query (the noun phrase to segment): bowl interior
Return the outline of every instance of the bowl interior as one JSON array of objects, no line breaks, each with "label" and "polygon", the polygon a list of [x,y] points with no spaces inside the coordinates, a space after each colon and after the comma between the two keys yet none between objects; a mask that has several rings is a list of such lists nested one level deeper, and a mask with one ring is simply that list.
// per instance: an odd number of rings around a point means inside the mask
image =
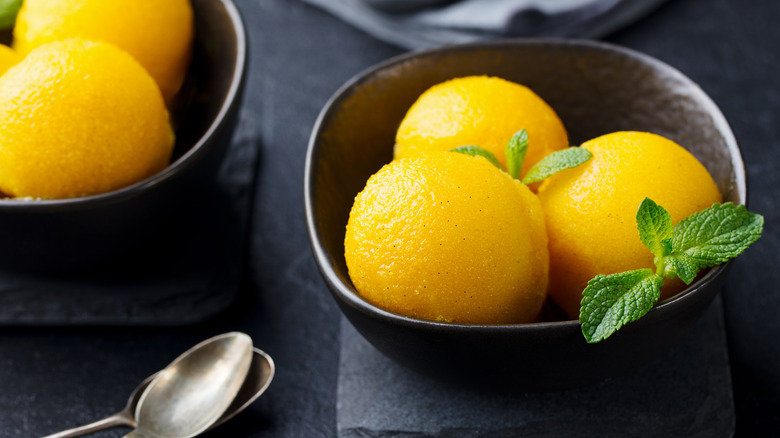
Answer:
[{"label": "bowl interior", "polygon": [[192,149],[201,146],[203,137],[207,137],[224,115],[224,108],[235,96],[238,83],[243,72],[246,52],[243,27],[235,7],[228,2],[213,0],[192,0],[195,24],[195,38],[191,65],[186,79],[172,109],[172,117],[176,130],[177,140],[172,159],[172,166],[176,166]]},{"label": "bowl interior", "polygon": [[668,137],[689,150],[706,166],[718,185],[726,201],[745,203],[746,190],[743,164],[736,142],[726,121],[711,99],[694,83],[676,70],[650,57],[609,44],[571,40],[515,40],[452,47],[402,56],[383,63],[357,76],[338,91],[322,112],[311,137],[305,186],[310,235],[316,258],[330,286],[349,300],[360,301],[348,277],[343,244],[345,228],[353,200],[370,176],[391,160],[396,129],[408,109],[420,94],[431,86],[451,78],[470,75],[498,76],[527,86],[536,92],[556,110],[567,129],[571,143],[576,145],[598,136],[620,130],[648,131]]}]

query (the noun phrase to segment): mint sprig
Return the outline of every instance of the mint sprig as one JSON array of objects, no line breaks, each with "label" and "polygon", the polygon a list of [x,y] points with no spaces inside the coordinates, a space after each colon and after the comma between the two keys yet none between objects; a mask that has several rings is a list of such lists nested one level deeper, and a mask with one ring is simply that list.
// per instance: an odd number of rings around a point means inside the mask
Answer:
[{"label": "mint sprig", "polygon": [[[535,164],[521,181],[524,184],[539,182],[554,174],[566,169],[575,167],[589,160],[593,156],[587,149],[576,147],[572,147],[557,151],[548,155]],[[506,167],[506,172],[515,179],[520,179],[521,169],[526,157],[529,144],[527,131],[523,129],[512,136],[505,147]],[[499,169],[504,170],[492,152],[478,146],[466,145],[449,150],[453,152],[462,153],[473,156],[482,156]]]},{"label": "mint sprig", "polygon": [[22,4],[22,0],[0,0],[0,30],[4,30],[9,29],[14,25],[17,14]]},{"label": "mint sprig", "polygon": [[609,275],[598,275],[591,280],[583,292],[580,315],[582,333],[590,344],[607,338],[626,323],[633,321],[647,313],[660,296],[660,288],[663,284],[663,278],[680,278],[689,285],[702,269],[718,265],[742,253],[761,236],[764,220],[762,216],[748,211],[744,206],[731,203],[714,204],[709,208],[692,215],[673,226],[668,212],[649,198],[644,198],[637,212],[636,219],[640,240],[655,256],[656,271],[645,269]]},{"label": "mint sprig", "polygon": [[592,157],[592,153],[586,149],[578,147],[568,147],[570,148],[560,150],[553,152],[542,159],[533,166],[522,180],[523,184],[528,184],[538,182],[543,180],[554,174],[566,169],[575,167],[587,161]]},{"label": "mint sprig", "polygon": [[580,318],[583,334],[590,343],[597,342],[608,337],[615,331],[626,323],[633,321],[646,314],[660,296],[660,290],[663,280],[650,269],[645,268],[638,270],[609,275],[599,275],[590,280],[583,294]]},{"label": "mint sprig", "polygon": [[762,216],[749,212],[744,206],[727,203],[720,205],[716,204],[704,212],[695,213],[678,224],[671,240],[672,254],[666,258],[663,275],[669,278],[679,277],[689,285],[695,276],[682,275],[679,266],[684,265],[683,269],[689,270],[689,266],[694,269],[699,270],[721,264],[743,252],[761,236],[764,220]]},{"label": "mint sprig", "polygon": [[671,215],[662,207],[649,198],[645,198],[638,209],[636,216],[637,227],[639,231],[639,237],[643,244],[657,257],[662,257],[668,254],[671,249],[671,239],[673,232],[673,226]]},{"label": "mint sprig", "polygon": [[472,156],[480,156],[488,160],[492,164],[498,168],[503,169],[500,163],[494,154],[486,149],[477,146],[469,145],[465,145],[449,150],[452,152],[456,152]]},{"label": "mint sprig", "polygon": [[521,169],[527,153],[528,144],[528,135],[526,130],[522,129],[512,136],[505,148],[505,153],[507,165],[507,172],[515,179],[520,179]]}]

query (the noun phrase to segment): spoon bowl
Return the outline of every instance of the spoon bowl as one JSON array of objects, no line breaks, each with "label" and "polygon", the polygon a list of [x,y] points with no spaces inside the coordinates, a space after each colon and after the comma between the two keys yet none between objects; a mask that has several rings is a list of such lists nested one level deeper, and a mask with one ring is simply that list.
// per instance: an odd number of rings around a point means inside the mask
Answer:
[{"label": "spoon bowl", "polygon": [[207,430],[228,408],[236,396],[248,373],[252,359],[252,340],[247,334],[232,332],[211,338],[191,348],[176,359],[153,379],[140,398],[135,413],[137,429],[126,437],[188,438]]},{"label": "spoon bowl", "polygon": [[[232,418],[250,405],[263,394],[270,384],[275,374],[275,365],[273,360],[268,354],[257,348],[253,348],[252,360],[244,382],[230,405],[222,414],[206,431],[214,428]],[[120,411],[106,418],[87,425],[63,431],[43,438],[68,438],[81,436],[114,427],[123,426],[135,428],[137,424],[134,416],[139,402],[146,389],[159,372],[148,377],[137,386],[131,394],[125,407]]]}]

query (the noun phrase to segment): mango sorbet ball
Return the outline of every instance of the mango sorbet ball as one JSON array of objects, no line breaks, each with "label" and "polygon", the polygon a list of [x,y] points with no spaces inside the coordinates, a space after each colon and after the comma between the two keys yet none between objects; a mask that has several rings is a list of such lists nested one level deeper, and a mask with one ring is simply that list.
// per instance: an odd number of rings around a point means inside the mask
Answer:
[{"label": "mango sorbet ball", "polygon": [[0,76],[2,76],[9,68],[17,63],[21,59],[14,50],[9,47],[0,44]]},{"label": "mango sorbet ball", "polygon": [[109,42],[127,52],[145,67],[158,84],[166,101],[170,102],[183,83],[191,57],[194,28],[192,7],[189,0],[25,0],[18,14],[14,29],[14,48],[23,55],[42,44],[73,37]]},{"label": "mango sorbet ball", "polygon": [[505,147],[507,140],[522,128],[528,132],[529,144],[526,158],[522,168],[522,175],[542,158],[555,151],[569,147],[566,130],[554,110],[540,97],[527,87],[498,77],[478,76],[469,76],[453,79],[436,85],[425,91],[408,111],[397,132],[394,154],[396,159],[432,151],[445,151],[464,145],[478,146],[493,153],[502,165],[506,166]]},{"label": "mango sorbet ball", "polygon": [[[722,200],[721,194],[706,168],[688,151],[674,142],[658,135],[642,132],[615,132],[586,142],[581,146],[594,154],[588,162],[552,176],[539,187],[539,196],[545,213],[550,249],[550,296],[574,319],[578,319],[583,291],[589,280],[598,274],[610,274],[644,268],[655,270],[654,255],[641,243],[635,219],[638,208],[645,197],[649,197],[668,211],[675,223]],[[680,279],[666,280],[661,298],[671,296],[686,287]]]},{"label": "mango sorbet ball", "polygon": [[143,67],[129,55],[112,45],[77,39],[70,39],[40,46],[0,77],[0,191],[14,197],[66,198],[107,192],[139,181],[164,169],[170,160],[174,138],[167,111],[158,87]]},{"label": "mango sorbet ball", "polygon": [[369,179],[364,190],[357,195],[348,221],[345,242],[345,256],[351,280],[362,297],[379,307],[395,313],[428,320],[457,323],[486,324],[524,323],[534,321],[546,296],[549,263],[544,220],[538,199],[529,189],[482,158],[451,152],[439,152],[394,161],[386,165]]}]

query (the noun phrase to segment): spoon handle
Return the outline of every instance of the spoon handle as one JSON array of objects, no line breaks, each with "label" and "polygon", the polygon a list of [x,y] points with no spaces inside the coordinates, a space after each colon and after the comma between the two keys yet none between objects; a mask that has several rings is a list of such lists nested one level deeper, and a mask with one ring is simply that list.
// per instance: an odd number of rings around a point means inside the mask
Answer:
[{"label": "spoon handle", "polygon": [[135,426],[133,419],[124,411],[122,411],[101,420],[82,426],[62,431],[42,438],[66,438],[82,436],[102,430],[119,426]]}]

